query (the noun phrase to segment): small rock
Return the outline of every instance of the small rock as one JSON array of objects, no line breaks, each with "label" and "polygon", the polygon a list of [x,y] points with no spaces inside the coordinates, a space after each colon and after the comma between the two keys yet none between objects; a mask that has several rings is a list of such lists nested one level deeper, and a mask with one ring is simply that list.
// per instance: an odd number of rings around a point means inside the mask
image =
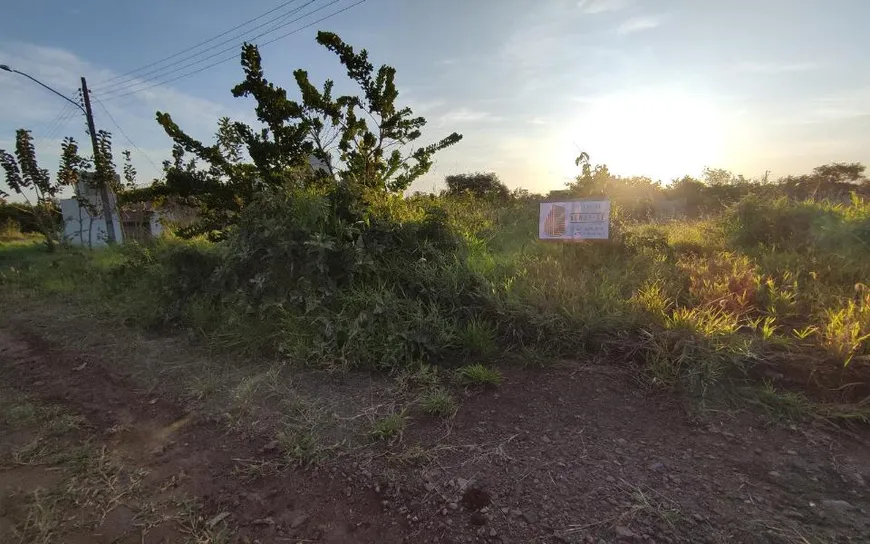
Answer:
[{"label": "small rock", "polygon": [[789,455],[797,455],[797,451],[790,449],[785,452]]},{"label": "small rock", "polygon": [[510,510],[510,514],[514,517],[521,517],[523,516],[523,512],[519,509],[512,509],[514,510]]},{"label": "small rock", "polygon": [[274,520],[270,517],[265,518],[257,519],[251,522],[251,525],[262,526],[271,526],[275,524]]},{"label": "small rock", "polygon": [[495,537],[496,537],[498,533],[497,532],[495,528],[491,528],[489,532],[489,536],[494,538]]},{"label": "small rock", "polygon": [[665,467],[663,463],[657,462],[659,463],[654,463],[650,466],[650,470],[651,470],[655,472],[660,472],[665,470]]},{"label": "small rock", "polygon": [[634,532],[627,528],[622,526],[616,526],[615,531],[616,535],[621,539],[630,540],[628,539],[633,539],[637,536]]},{"label": "small rock", "polygon": [[448,504],[448,508],[451,510],[455,510],[454,511],[458,509],[458,504],[454,502],[452,502]]},{"label": "small rock", "polygon": [[533,524],[537,523],[538,519],[538,516],[532,512],[523,512],[521,515],[522,519],[528,523],[529,524]]},{"label": "small rock", "polygon": [[549,444],[552,441],[545,435],[541,437],[542,442]]},{"label": "small rock", "polygon": [[262,451],[265,452],[273,451],[278,449],[279,445],[280,445],[278,440],[274,440],[270,442],[263,446]]},{"label": "small rock", "polygon": [[217,515],[207,522],[207,527],[211,528],[215,527],[219,523],[228,517],[231,514],[228,512],[222,512]]},{"label": "small rock", "polygon": [[297,513],[291,517],[290,522],[290,528],[295,529],[306,523],[309,519],[309,515],[302,513]]},{"label": "small rock", "polygon": [[771,471],[767,474],[770,476],[776,478],[778,478],[782,475],[778,472],[776,471]]},{"label": "small rock", "polygon": [[854,508],[851,504],[846,501],[842,500],[832,500],[826,499],[821,501],[821,506],[828,509],[833,510],[840,512],[843,512],[851,510]]},{"label": "small rock", "polygon": [[464,490],[467,486],[468,488],[469,480],[462,478],[457,478],[456,481],[456,487],[460,490]]}]

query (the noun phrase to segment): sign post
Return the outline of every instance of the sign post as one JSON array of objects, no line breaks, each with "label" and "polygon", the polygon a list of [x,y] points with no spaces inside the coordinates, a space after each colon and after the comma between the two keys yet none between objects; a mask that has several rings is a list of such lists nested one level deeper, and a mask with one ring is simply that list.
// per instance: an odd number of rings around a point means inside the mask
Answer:
[{"label": "sign post", "polygon": [[563,241],[572,242],[588,240],[609,240],[610,212],[610,201],[605,199],[590,199],[559,202],[540,202],[539,227],[539,239],[549,241]]}]

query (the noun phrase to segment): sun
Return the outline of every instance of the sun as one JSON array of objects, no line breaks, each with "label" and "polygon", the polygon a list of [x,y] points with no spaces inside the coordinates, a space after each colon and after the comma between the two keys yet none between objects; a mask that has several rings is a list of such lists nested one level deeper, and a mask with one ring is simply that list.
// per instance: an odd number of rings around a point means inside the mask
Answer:
[{"label": "sun", "polygon": [[[716,166],[722,159],[726,128],[712,101],[702,95],[678,89],[648,89],[610,94],[581,102],[580,111],[570,129],[571,142],[590,154],[594,164],[608,164],[612,172],[622,175],[642,175],[666,181],[688,174],[697,176],[705,166]],[[569,152],[577,154],[576,148]]]}]

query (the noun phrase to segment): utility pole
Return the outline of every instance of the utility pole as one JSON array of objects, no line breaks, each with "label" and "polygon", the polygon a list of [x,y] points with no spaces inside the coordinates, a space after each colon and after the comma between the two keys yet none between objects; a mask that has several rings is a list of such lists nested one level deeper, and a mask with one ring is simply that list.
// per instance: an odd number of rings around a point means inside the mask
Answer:
[{"label": "utility pole", "polygon": [[107,242],[113,245],[117,240],[114,225],[111,202],[109,195],[109,189],[110,179],[100,179],[100,175],[103,157],[100,153],[87,85],[85,77],[81,77],[81,89],[84,106],[28,74],[0,63],[0,70],[20,75],[29,79],[80,109],[86,116],[93,150],[95,167],[95,177],[100,193],[103,209],[103,215],[106,225]]},{"label": "utility pole", "polygon": [[115,231],[109,189],[110,180],[106,179],[100,179],[104,170],[102,161],[104,160],[100,152],[92,111],[88,88],[85,77],[81,77],[81,87],[85,108],[85,112],[93,150],[95,165],[95,175],[99,189],[103,210],[103,216],[106,226],[107,240],[109,244],[113,244],[117,241]]}]

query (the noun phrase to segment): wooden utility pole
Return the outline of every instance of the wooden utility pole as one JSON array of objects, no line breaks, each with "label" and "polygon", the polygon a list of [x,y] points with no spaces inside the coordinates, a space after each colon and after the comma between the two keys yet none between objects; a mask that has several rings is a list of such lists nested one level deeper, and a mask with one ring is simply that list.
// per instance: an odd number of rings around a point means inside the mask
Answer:
[{"label": "wooden utility pole", "polygon": [[104,159],[100,153],[88,89],[85,77],[81,77],[81,87],[85,108],[85,112],[92,145],[94,157],[95,177],[99,188],[103,211],[103,215],[106,227],[107,240],[109,244],[114,244],[117,240],[114,225],[111,201],[109,194],[109,188],[110,180],[106,179],[101,179],[101,175],[105,170],[102,162]]}]

